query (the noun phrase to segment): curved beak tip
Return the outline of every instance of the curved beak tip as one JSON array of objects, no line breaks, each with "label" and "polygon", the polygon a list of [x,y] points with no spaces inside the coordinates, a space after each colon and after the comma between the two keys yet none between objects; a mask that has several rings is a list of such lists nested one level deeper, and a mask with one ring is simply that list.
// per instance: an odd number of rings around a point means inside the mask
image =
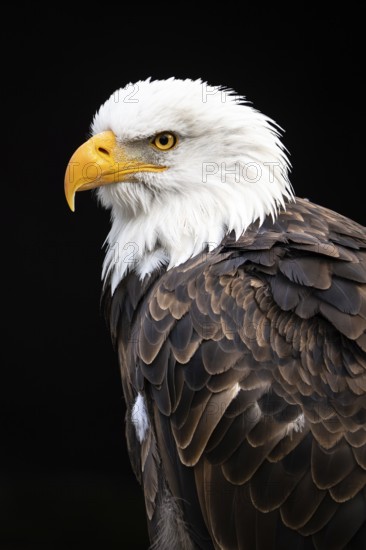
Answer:
[{"label": "curved beak tip", "polygon": [[70,190],[68,187],[66,179],[65,180],[65,187],[64,192],[65,190],[65,196],[67,203],[69,207],[72,212],[75,212],[75,192],[70,192]]}]

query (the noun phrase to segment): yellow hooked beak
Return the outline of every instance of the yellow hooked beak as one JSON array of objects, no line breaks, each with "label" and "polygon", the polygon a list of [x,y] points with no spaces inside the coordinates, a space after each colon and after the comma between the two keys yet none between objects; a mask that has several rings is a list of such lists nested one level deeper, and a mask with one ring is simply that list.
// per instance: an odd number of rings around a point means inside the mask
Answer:
[{"label": "yellow hooked beak", "polygon": [[65,191],[66,199],[71,210],[75,211],[75,192],[80,191],[89,190],[101,186],[126,181],[129,175],[139,172],[159,172],[165,170],[166,166],[159,166],[152,164],[148,164],[138,159],[128,157],[128,156],[122,147],[118,145],[114,133],[110,131],[106,131],[94,136],[78,148],[71,158],[66,169],[65,180]]}]

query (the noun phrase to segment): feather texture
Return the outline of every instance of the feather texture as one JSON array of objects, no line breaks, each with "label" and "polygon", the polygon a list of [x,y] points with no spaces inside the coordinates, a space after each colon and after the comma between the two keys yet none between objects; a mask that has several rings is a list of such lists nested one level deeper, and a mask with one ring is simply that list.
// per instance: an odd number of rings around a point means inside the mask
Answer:
[{"label": "feather texture", "polygon": [[158,516],[159,486],[166,485],[183,522],[189,527],[189,539],[198,548],[279,549],[287,546],[307,549],[362,548],[366,519],[366,354],[366,236],[364,228],[318,205],[299,199],[282,211],[275,222],[269,217],[261,225],[253,223],[239,239],[229,234],[214,251],[171,269],[160,267],[142,281],[133,271],[119,284],[112,298],[107,283],[104,296],[112,335],[119,349],[124,390],[129,411],[139,392],[143,392],[150,418],[150,433],[141,446],[126,415],[130,457],[144,488],[149,521]]}]

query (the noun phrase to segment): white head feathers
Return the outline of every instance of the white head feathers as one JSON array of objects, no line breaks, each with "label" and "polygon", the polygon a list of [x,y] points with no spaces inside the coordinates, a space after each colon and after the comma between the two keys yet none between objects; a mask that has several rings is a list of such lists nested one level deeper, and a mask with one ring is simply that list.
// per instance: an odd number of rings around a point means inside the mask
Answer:
[{"label": "white head feathers", "polygon": [[274,122],[247,104],[244,99],[223,88],[214,88],[199,80],[179,80],[172,78],[162,81],[139,81],[115,92],[100,109],[93,121],[92,134],[113,130],[119,144],[131,150],[138,146],[140,155],[146,143],[146,154],[152,154],[147,140],[159,132],[170,131],[178,135],[178,145],[169,151],[159,152],[160,160],[168,169],[158,173],[142,172],[134,176],[133,181],[114,184],[98,188],[98,196],[103,205],[112,210],[112,227],[107,239],[109,248],[104,265],[103,275],[112,272],[112,292],[129,269],[135,269],[142,277],[160,265],[176,266],[202,251],[208,244],[211,249],[220,243],[225,234],[234,230],[238,238],[253,221],[262,222],[267,215],[276,216],[278,209],[294,197],[288,178],[289,162],[279,138],[279,132]]}]

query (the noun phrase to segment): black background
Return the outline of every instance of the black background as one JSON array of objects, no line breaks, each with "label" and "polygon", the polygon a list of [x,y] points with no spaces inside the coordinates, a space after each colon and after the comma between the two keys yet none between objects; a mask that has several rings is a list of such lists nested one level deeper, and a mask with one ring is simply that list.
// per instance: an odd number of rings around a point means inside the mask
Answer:
[{"label": "black background", "polygon": [[362,16],[355,12],[333,11],[323,15],[297,4],[297,13],[261,8],[249,15],[244,4],[240,12],[224,5],[198,22],[194,13],[163,17],[170,5],[164,3],[148,14],[139,4],[132,15],[111,6],[89,7],[82,19],[71,12],[60,14],[58,9],[25,13],[20,10],[5,26],[4,56],[7,96],[3,104],[3,163],[2,328],[4,356],[1,363],[0,484],[0,549],[55,548],[148,548],[142,494],[129,465],[124,438],[124,406],[117,361],[100,307],[102,245],[109,229],[109,214],[101,209],[89,193],[78,194],[76,214],[70,213],[63,195],[64,172],[71,154],[86,139],[93,114],[115,89],[143,78],[190,77],[232,87],[285,128],[284,142],[291,154],[293,185],[297,194],[365,223],[365,204],[360,195],[364,184],[364,157],[360,114],[365,100],[361,93],[361,39],[357,24]]}]

